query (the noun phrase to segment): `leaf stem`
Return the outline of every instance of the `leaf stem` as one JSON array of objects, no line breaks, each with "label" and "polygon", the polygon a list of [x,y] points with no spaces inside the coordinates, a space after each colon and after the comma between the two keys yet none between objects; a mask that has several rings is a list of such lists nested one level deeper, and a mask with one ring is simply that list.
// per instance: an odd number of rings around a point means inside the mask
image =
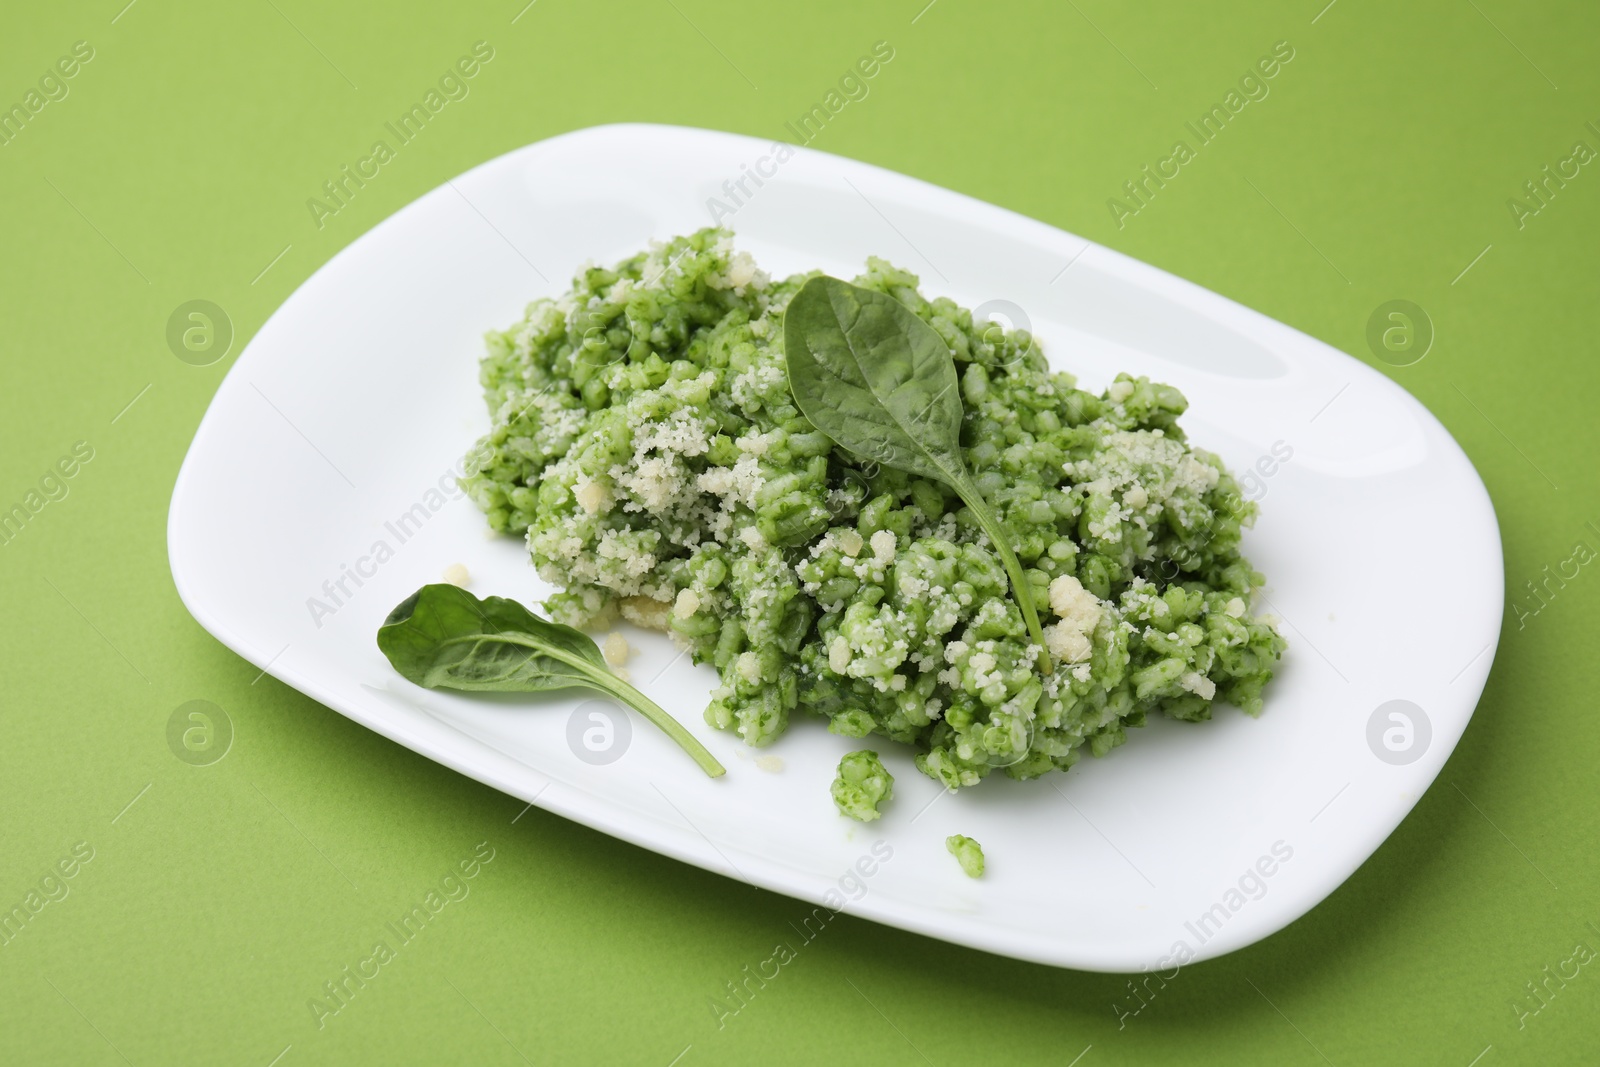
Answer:
[{"label": "leaf stem", "polygon": [[476,639],[498,640],[531,648],[574,667],[591,680],[594,688],[610,694],[637,711],[671,738],[712,778],[725,775],[725,768],[683,725],[641,691],[616,676],[584,660],[538,640],[505,633],[472,635]]},{"label": "leaf stem", "polygon": [[1031,639],[1039,649],[1038,665],[1041,672],[1048,673],[1053,669],[1029,585],[1019,560],[1007,539],[1007,535],[998,517],[993,512],[977,487],[969,478],[961,477],[955,482],[955,486],[989,538],[1001,560],[1012,586],[1014,597],[1022,614]]},{"label": "leaf stem", "polygon": [[608,680],[613,692],[625,703],[632,707],[663,731],[691,756],[702,769],[712,778],[721,777],[726,770],[706,748],[678,721],[638,689],[612,675]]}]

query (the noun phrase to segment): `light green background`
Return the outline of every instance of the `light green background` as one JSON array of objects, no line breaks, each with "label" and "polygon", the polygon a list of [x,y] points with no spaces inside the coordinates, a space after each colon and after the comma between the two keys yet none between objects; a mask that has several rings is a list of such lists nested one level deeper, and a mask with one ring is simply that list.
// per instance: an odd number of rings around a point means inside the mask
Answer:
[{"label": "light green background", "polygon": [[[74,41],[89,40],[96,56],[0,155],[4,261],[0,268],[0,507],[18,500],[78,440],[96,455],[1,554],[0,907],[8,909],[80,840],[95,856],[0,954],[0,1061],[11,1063],[535,1063],[962,1062],[1288,1064],[1593,1062],[1600,964],[1585,967],[1520,1024],[1512,1002],[1583,942],[1600,949],[1595,672],[1600,574],[1586,567],[1522,628],[1511,610],[1484,701],[1441,777],[1387,844],[1325,904],[1263,944],[1188,970],[1119,1030],[1124,979],[1025,965],[843,917],[721,1031],[705,1001],[790,934],[803,906],[603,837],[515,802],[373,735],[240,661],[192,622],[170,585],[165,548],[166,502],[192,432],[231,361],[276,305],[345,243],[441,181],[506,150],[568,130],[622,119],[682,123],[776,137],[877,39],[892,42],[896,58],[814,144],[951,187],[1091,237],[1260,309],[1383,369],[1445,421],[1481,471],[1500,513],[1511,595],[1583,540],[1600,549],[1594,466],[1600,168],[1589,164],[1519,230],[1505,202],[1600,122],[1590,4],[1308,2],[989,4],[958,0],[770,5],[674,0],[621,3],[503,2],[345,6],[277,0],[8,5],[0,24],[0,104],[18,100]],[[471,88],[319,232],[304,202],[479,38],[497,51]],[[1296,57],[1197,160],[1120,230],[1105,203],[1280,39]],[[496,851],[470,889],[319,1031],[306,1002],[482,840]],[[222,304],[238,331],[227,359],[200,369],[176,360],[163,338],[172,309],[196,297]],[[1421,304],[1438,332],[1427,358],[1407,368],[1377,364],[1364,339],[1369,314],[1395,297]],[[168,716],[192,698],[224,707],[237,732],[227,757],[205,768],[179,762],[165,741]],[[1400,587],[1393,610],[1428,614]]]}]

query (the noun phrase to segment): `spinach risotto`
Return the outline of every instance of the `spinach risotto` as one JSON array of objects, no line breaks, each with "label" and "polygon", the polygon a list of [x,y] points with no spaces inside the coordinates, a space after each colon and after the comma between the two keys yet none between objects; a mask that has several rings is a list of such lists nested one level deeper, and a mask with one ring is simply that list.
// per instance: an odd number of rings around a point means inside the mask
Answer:
[{"label": "spinach risotto", "polygon": [[1240,533],[1257,512],[1217,456],[1189,445],[1178,421],[1187,404],[1176,388],[1122,374],[1100,395],[1080,389],[1071,373],[1053,372],[1030,334],[979,321],[947,298],[925,299],[915,276],[874,257],[851,286],[831,279],[834,310],[851,298],[850,324],[910,320],[953,369],[948,396],[926,396],[927,408],[951,404],[949,478],[930,477],[883,450],[817,428],[848,407],[785,361],[786,311],[815,274],[772,280],[722,230],[708,229],[655,246],[611,268],[584,268],[561,298],[534,300],[519,323],[490,335],[480,374],[493,422],[462,483],[496,530],[523,536],[540,575],[560,589],[544,605],[556,622],[591,630],[620,617],[666,633],[720,673],[705,719],[757,746],[773,743],[798,712],[825,717],[832,732],[856,739],[876,734],[914,746],[919,770],[949,787],[971,786],[994,770],[1027,779],[1112,749],[1153,710],[1181,720],[1207,720],[1220,700],[1255,715],[1285,644],[1270,620],[1252,614],[1252,593],[1264,580],[1240,554]]}]

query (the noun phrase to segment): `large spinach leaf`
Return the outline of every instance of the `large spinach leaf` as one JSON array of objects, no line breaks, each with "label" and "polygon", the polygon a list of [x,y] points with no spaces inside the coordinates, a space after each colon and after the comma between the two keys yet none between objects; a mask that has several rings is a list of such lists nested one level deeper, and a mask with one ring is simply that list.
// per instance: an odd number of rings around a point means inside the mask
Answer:
[{"label": "large spinach leaf", "polygon": [[970,509],[1001,558],[1032,641],[1040,648],[1041,665],[1049,661],[1031,590],[1005,530],[972,479],[961,452],[959,437],[963,414],[954,362],[948,347],[936,332],[894,297],[820,275],[807,281],[789,303],[784,316],[785,355],[791,388],[799,409],[816,427],[846,449],[868,459],[937,481],[952,488]]}]

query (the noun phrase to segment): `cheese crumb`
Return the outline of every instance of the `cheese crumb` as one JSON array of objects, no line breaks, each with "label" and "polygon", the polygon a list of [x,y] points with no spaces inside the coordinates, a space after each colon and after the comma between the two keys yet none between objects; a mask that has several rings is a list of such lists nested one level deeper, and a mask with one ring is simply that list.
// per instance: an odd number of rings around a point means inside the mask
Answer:
[{"label": "cheese crumb", "polygon": [[470,581],[469,573],[466,567],[458,562],[446,567],[441,576],[445,582],[460,587],[465,587]]},{"label": "cheese crumb", "polygon": [[1102,609],[1101,602],[1091,593],[1085,589],[1075,576],[1061,575],[1054,579],[1049,586],[1049,601],[1051,610],[1063,621],[1045,628],[1044,633],[1047,648],[1051,655],[1068,663],[1078,663],[1088,658],[1092,650],[1091,635],[1100,621]]},{"label": "cheese crumb", "polygon": [[1101,608],[1100,601],[1083,587],[1080,581],[1072,575],[1061,575],[1054,579],[1049,586],[1049,600],[1052,611],[1062,619],[1083,624],[1079,628],[1086,631],[1098,623]]},{"label": "cheese crumb", "polygon": [[632,649],[625,637],[620,632],[611,632],[605,638],[601,646],[602,655],[608,665],[614,668],[623,666],[631,654]]},{"label": "cheese crumb", "polygon": [[1228,601],[1225,607],[1226,614],[1234,618],[1242,618],[1246,613],[1247,608],[1245,603],[1240,597],[1234,597]]},{"label": "cheese crumb", "polygon": [[646,596],[637,595],[622,598],[619,603],[620,611],[624,618],[647,629],[667,631],[671,605]]},{"label": "cheese crumb", "polygon": [[588,480],[583,480],[574,488],[574,495],[577,501],[584,511],[591,515],[598,514],[605,505],[607,494],[604,486],[597,482]]},{"label": "cheese crumb", "polygon": [[845,529],[838,534],[837,539],[840,548],[847,556],[854,558],[858,556],[865,542],[858,532],[852,529]]},{"label": "cheese crumb", "polygon": [[744,434],[734,442],[742,454],[757,457],[764,455],[768,450],[772,439],[770,435],[763,433]]},{"label": "cheese crumb", "polygon": [[853,653],[848,641],[843,635],[836,635],[829,646],[829,667],[834,673],[843,674],[851,661]]},{"label": "cheese crumb", "polygon": [[699,596],[690,588],[684,588],[679,593],[674,604],[673,613],[677,619],[686,619],[695,614],[701,603]]},{"label": "cheese crumb", "polygon": [[1068,663],[1079,663],[1088,659],[1092,651],[1092,643],[1087,635],[1068,623],[1062,622],[1044,627],[1042,631],[1048,652],[1056,659]]},{"label": "cheese crumb", "polygon": [[746,251],[740,251],[730,260],[727,276],[734,288],[742,289],[758,276],[759,271],[751,255]]},{"label": "cheese crumb", "polygon": [[1180,677],[1179,684],[1182,688],[1207,700],[1212,700],[1216,692],[1216,686],[1213,681],[1197,672],[1192,671],[1186,673]]},{"label": "cheese crumb", "polygon": [[1124,402],[1132,395],[1135,386],[1132,381],[1120,380],[1111,384],[1107,390],[1107,395],[1113,404],[1120,404]]},{"label": "cheese crumb", "polygon": [[890,530],[880,530],[871,535],[870,544],[873,554],[874,561],[881,566],[886,566],[893,561],[897,542],[896,535]]}]

